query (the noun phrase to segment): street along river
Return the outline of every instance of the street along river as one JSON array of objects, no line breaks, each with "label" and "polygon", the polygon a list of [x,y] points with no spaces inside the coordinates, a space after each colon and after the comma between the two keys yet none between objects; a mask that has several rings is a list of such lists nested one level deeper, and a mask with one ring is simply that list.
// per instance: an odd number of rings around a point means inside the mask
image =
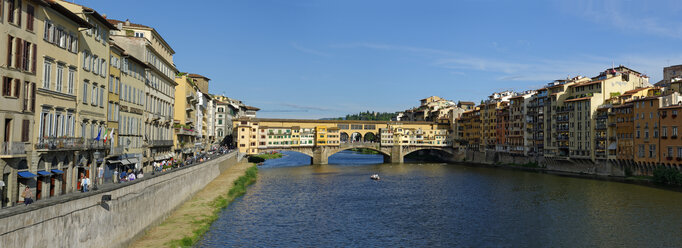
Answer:
[{"label": "street along river", "polygon": [[[282,159],[268,160],[260,169],[257,183],[248,188],[247,193],[224,210],[197,246],[202,247],[391,247],[471,246],[484,247],[677,247],[682,245],[682,193],[637,185],[511,170],[435,163],[382,164],[382,157],[346,151],[330,157],[329,163],[334,165],[310,166],[308,156],[287,151]],[[381,181],[373,181],[368,177],[377,172],[381,177]]]}]

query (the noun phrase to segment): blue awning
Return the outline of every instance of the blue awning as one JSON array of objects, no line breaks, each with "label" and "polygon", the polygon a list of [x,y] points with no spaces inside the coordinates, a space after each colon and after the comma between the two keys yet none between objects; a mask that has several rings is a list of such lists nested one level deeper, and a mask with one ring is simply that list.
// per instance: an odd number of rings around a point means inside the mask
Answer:
[{"label": "blue awning", "polygon": [[52,169],[51,172],[54,173],[58,174],[62,174],[65,173],[61,170],[56,169]]},{"label": "blue awning", "polygon": [[40,171],[37,172],[37,173],[42,176],[50,176],[51,174],[52,173],[42,170]]},{"label": "blue awning", "polygon": [[21,171],[17,173],[19,174],[18,175],[23,178],[31,178],[36,177],[38,176],[30,172],[26,171]]}]

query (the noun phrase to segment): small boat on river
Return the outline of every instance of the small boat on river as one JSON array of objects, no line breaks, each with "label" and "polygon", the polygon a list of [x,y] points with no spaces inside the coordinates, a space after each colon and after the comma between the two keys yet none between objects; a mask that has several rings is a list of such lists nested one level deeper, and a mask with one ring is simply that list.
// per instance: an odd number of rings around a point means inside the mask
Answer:
[{"label": "small boat on river", "polygon": [[380,180],[380,178],[378,174],[374,174],[370,176],[370,179],[375,180]]}]

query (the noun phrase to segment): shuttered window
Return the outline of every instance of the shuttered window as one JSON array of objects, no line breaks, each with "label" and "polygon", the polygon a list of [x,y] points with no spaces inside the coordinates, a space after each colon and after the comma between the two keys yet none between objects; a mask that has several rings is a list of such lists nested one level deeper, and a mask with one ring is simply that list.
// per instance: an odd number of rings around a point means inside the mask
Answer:
[{"label": "shuttered window", "polygon": [[7,77],[3,77],[3,82],[2,87],[3,85],[2,91],[2,95],[4,96],[8,96],[11,94],[11,90],[12,78]]},{"label": "shuttered window", "polygon": [[7,55],[7,66],[10,67],[11,67],[12,63],[12,50],[14,37],[10,35],[8,35]]},{"label": "shuttered window", "polygon": [[18,98],[20,96],[21,90],[21,80],[19,79],[15,79],[15,85],[14,92],[14,96]]},{"label": "shuttered window", "polygon": [[37,48],[36,44],[33,44],[32,46],[33,50],[32,48],[31,70],[32,73],[36,73],[37,65]]},{"label": "shuttered window", "polygon": [[22,47],[23,43],[21,39],[19,38],[15,38],[15,44],[16,42],[15,48],[16,46],[15,59],[15,68],[21,68],[22,62]]},{"label": "shuttered window", "polygon": [[22,137],[21,141],[23,142],[27,142],[29,141],[29,137],[30,131],[29,132],[30,126],[30,120],[23,120],[22,123]]},{"label": "shuttered window", "polygon": [[31,86],[31,112],[35,112],[35,108],[36,94],[36,84],[34,81]]},{"label": "shuttered window", "polygon": [[27,15],[27,24],[26,29],[30,31],[33,31],[34,17],[34,7],[31,5],[27,5],[27,11],[26,9]]}]

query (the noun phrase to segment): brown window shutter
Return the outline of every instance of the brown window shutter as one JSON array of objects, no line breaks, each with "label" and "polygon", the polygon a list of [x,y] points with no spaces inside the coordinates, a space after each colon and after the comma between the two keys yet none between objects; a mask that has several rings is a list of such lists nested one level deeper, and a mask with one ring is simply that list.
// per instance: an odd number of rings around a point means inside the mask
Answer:
[{"label": "brown window shutter", "polygon": [[7,67],[11,67],[11,62],[12,58],[11,53],[12,55],[12,47],[13,37],[10,35],[8,35],[8,39],[7,54]]},{"label": "brown window shutter", "polygon": [[3,90],[2,91],[4,97],[5,93],[4,95],[5,90],[4,90],[7,84],[7,81],[11,81],[11,79],[7,77],[3,77],[2,86],[3,86]]},{"label": "brown window shutter", "polygon": [[32,93],[31,100],[31,111],[34,112],[35,112],[35,108],[36,92],[36,84],[37,83],[33,82],[31,88],[31,95]]},{"label": "brown window shutter", "polygon": [[15,68],[21,68],[21,64],[22,48],[22,40],[19,38],[15,38],[16,40],[15,62]]},{"label": "brown window shutter", "polygon": [[34,7],[31,5],[27,5],[27,30],[33,31],[34,17]]},{"label": "brown window shutter", "polygon": [[9,88],[11,88],[11,83],[12,79],[7,77],[4,77],[3,79],[3,83],[2,94],[3,96],[7,96],[8,87]]},{"label": "brown window shutter", "polygon": [[38,45],[34,44],[31,46],[33,47],[32,56],[32,61],[31,59],[32,64],[32,68],[31,72],[34,73],[36,73],[37,59],[37,46]]},{"label": "brown window shutter", "polygon": [[19,79],[15,79],[15,92],[14,96],[18,98],[19,96],[20,98],[21,88],[21,80]]},{"label": "brown window shutter", "polygon": [[30,70],[29,65],[29,57],[31,49],[31,43],[25,40],[24,41],[22,56],[22,70],[27,72]]},{"label": "brown window shutter", "polygon": [[30,120],[23,120],[22,125],[22,142],[28,142],[29,140],[29,136]]},{"label": "brown window shutter", "polygon": [[18,0],[18,13],[17,17],[18,17],[17,23],[19,27],[21,27],[22,17],[22,0]]}]

